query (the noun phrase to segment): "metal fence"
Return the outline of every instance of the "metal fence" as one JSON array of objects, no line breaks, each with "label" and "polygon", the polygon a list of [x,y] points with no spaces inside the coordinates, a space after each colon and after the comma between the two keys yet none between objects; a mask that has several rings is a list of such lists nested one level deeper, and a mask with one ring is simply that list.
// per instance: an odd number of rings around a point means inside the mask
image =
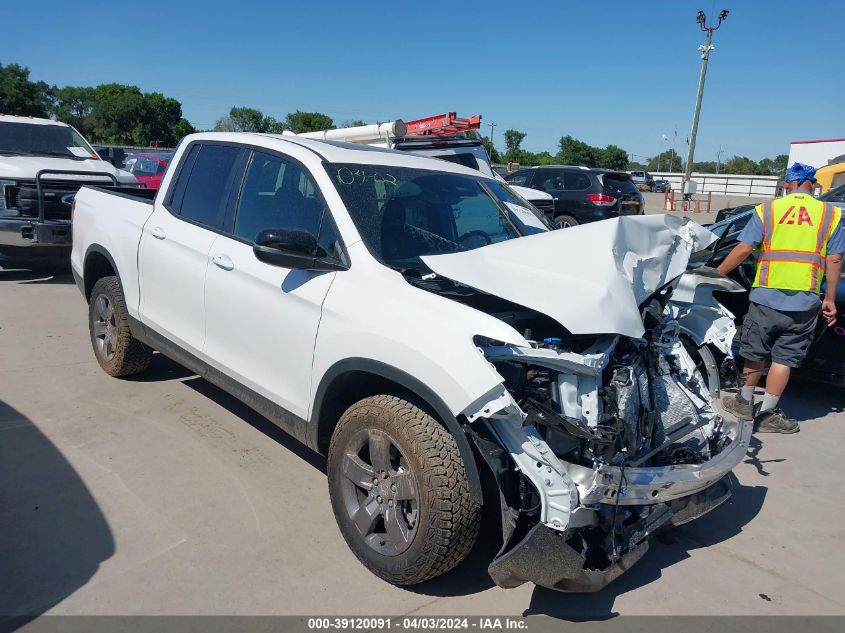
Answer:
[{"label": "metal fence", "polygon": [[[733,195],[755,197],[774,197],[777,192],[780,179],[776,176],[769,176],[722,174],[709,174],[693,173],[691,179],[697,183],[697,194]],[[669,180],[673,190],[680,190],[682,186],[683,173],[650,172],[655,179]]]}]

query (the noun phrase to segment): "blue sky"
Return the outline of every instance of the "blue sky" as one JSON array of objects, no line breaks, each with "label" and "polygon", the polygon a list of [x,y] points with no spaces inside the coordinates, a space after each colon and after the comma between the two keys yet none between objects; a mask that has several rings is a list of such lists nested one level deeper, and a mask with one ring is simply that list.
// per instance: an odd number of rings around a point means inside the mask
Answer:
[{"label": "blue sky", "polygon": [[700,64],[697,47],[705,37],[694,22],[700,8],[713,19],[723,7],[732,12],[716,35],[704,97],[696,160],[714,160],[721,144],[726,158],[736,153],[757,159],[787,152],[789,140],[845,137],[842,25],[845,21],[845,1],[821,0],[805,6],[779,0],[711,0],[568,2],[380,2],[363,0],[294,2],[102,1],[77,2],[42,0],[36,12],[30,2],[7,3],[2,10],[5,26],[0,42],[0,62],[28,65],[34,78],[62,86],[117,82],[138,85],[143,91],[158,91],[181,100],[185,116],[198,128],[208,128],[233,105],[252,106],[278,118],[295,109],[326,112],[337,121],[410,119],[452,110],[460,115],[483,114],[483,124],[496,123],[494,138],[501,148],[503,130],[513,128],[527,132],[524,148],[555,152],[559,138],[566,133],[595,145],[614,143],[639,156],[649,156],[669,147],[677,124],[679,152],[685,155]]}]

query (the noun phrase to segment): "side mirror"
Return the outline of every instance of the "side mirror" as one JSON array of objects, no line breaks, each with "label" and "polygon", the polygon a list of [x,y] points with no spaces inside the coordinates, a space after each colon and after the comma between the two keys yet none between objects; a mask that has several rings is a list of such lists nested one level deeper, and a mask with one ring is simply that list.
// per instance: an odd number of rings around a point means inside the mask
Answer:
[{"label": "side mirror", "polygon": [[318,243],[316,236],[306,230],[298,229],[264,229],[257,235],[253,249],[256,258],[266,263],[285,268],[315,271],[335,271],[348,269],[347,265],[328,254]]}]

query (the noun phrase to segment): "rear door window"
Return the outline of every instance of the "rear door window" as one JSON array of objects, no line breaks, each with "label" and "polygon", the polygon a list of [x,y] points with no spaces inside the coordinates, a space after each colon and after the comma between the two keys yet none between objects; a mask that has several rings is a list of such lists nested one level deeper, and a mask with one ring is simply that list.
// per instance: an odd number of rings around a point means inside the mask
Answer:
[{"label": "rear door window", "polygon": [[[211,228],[221,229],[228,196],[227,195],[240,149],[234,146],[212,144],[197,146],[191,149],[189,160],[182,169],[173,196],[173,210],[183,218]],[[179,193],[183,180],[186,180],[183,192]],[[188,175],[187,170],[193,157],[193,164]]]},{"label": "rear door window", "polygon": [[563,174],[559,171],[541,171],[536,174],[534,180],[534,187],[547,192],[559,191],[564,189],[563,184]]},{"label": "rear door window", "polygon": [[573,172],[564,172],[564,190],[585,190],[590,188],[591,184],[590,178],[586,174]]}]

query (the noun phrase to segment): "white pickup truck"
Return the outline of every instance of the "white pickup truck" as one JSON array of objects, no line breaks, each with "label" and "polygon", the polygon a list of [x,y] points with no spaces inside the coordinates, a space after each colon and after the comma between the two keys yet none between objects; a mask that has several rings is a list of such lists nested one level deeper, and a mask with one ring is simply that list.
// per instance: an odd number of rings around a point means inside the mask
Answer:
[{"label": "white pickup truck", "polygon": [[61,266],[66,269],[71,246],[70,217],[72,196],[83,183],[117,187],[138,185],[133,174],[118,169],[98,156],[84,138],[71,126],[55,120],[0,114],[0,266],[7,268],[16,267],[53,269]]},{"label": "white pickup truck", "polygon": [[[188,136],[180,145],[154,202],[85,186],[74,200],[72,269],[88,305],[90,339],[99,365],[114,377],[144,372],[157,349],[230,393],[327,458],[329,496],[343,537],[360,561],[378,576],[396,584],[416,584],[446,572],[467,557],[481,526],[481,505],[492,503],[501,519],[502,549],[488,567],[498,585],[510,588],[529,581],[562,591],[594,591],[614,579],[643,556],[654,529],[695,519],[730,497],[731,470],[745,455],[752,425],[719,416],[685,336],[730,338],[732,323],[721,324],[718,303],[699,314],[691,299],[727,282],[707,271],[685,274],[690,254],[712,242],[712,233],[672,216],[625,217],[563,231],[527,232],[519,219],[533,215],[505,184],[463,166],[401,152],[286,136],[205,133]],[[683,277],[685,299],[675,304],[670,295]],[[483,494],[485,477],[500,494]]]}]

